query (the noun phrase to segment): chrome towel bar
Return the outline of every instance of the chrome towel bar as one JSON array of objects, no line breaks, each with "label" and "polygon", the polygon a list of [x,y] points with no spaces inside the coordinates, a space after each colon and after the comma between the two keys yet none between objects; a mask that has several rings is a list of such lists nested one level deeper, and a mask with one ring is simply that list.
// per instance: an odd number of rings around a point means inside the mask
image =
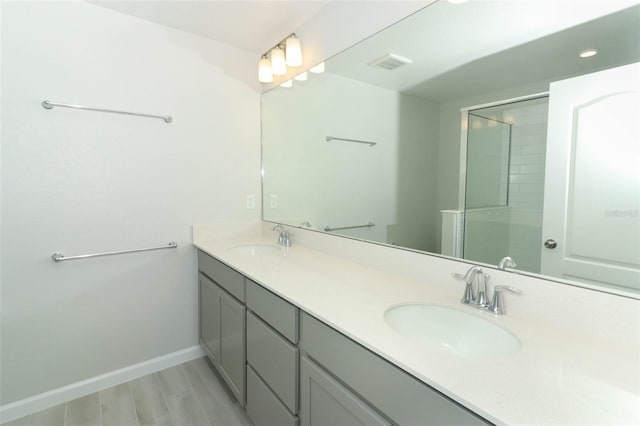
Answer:
[{"label": "chrome towel bar", "polygon": [[162,119],[167,123],[172,123],[172,117],[167,115],[156,115],[124,111],[85,106],[52,102],[48,100],[44,100],[42,103],[43,108],[47,109],[51,109],[55,106],[56,107],[61,107],[94,111],[101,112],[114,113],[128,115],[145,117]]},{"label": "chrome towel bar", "polygon": [[328,142],[335,140],[338,141],[343,141],[356,143],[367,144],[371,147],[375,146],[378,143],[374,142],[366,141],[353,139],[334,137],[330,136],[326,136],[325,139]]},{"label": "chrome towel bar", "polygon": [[342,227],[333,227],[325,226],[324,231],[328,232],[338,230],[352,229],[359,228],[369,228],[374,226],[376,225],[372,222],[367,223],[369,224],[352,226]]},{"label": "chrome towel bar", "polygon": [[126,250],[107,252],[98,253],[82,255],[70,256],[65,256],[61,253],[58,252],[53,254],[51,257],[53,261],[58,262],[69,260],[78,259],[82,259],[101,256],[105,256],[121,254],[137,252],[156,250],[162,249],[173,248],[177,248],[177,242],[171,240],[168,245],[156,247]]}]

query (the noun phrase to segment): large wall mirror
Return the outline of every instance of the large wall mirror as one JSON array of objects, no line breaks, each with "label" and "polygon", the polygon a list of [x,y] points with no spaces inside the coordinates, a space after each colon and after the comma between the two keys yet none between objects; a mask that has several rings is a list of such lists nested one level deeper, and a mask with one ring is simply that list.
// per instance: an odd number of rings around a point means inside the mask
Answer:
[{"label": "large wall mirror", "polygon": [[440,0],[326,61],[324,73],[303,75],[289,87],[277,87],[262,95],[263,181],[263,216],[264,220],[495,266],[507,255],[515,260],[515,271],[637,297],[640,293],[640,8],[638,1],[471,1],[457,5]]}]

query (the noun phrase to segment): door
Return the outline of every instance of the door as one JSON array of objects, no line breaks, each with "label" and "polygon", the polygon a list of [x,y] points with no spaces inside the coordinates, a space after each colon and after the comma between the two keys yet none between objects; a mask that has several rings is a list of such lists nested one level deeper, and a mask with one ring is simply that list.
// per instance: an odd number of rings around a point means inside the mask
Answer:
[{"label": "door", "polygon": [[246,356],[245,331],[246,323],[246,307],[230,295],[221,290],[220,293],[220,344],[219,371],[242,406],[245,406]]},{"label": "door", "polygon": [[390,423],[365,403],[356,395],[346,388],[318,366],[304,356],[301,360],[300,378],[301,382],[301,397],[300,418],[301,426],[339,426],[390,425]]},{"label": "door", "polygon": [[200,342],[204,347],[205,351],[213,364],[217,366],[219,361],[220,335],[220,290],[217,285],[202,274],[199,274],[199,298],[200,304],[199,308]]},{"label": "door", "polygon": [[612,69],[552,83],[550,89],[549,119],[544,203],[541,269],[542,274],[613,287],[640,289],[640,62]]}]

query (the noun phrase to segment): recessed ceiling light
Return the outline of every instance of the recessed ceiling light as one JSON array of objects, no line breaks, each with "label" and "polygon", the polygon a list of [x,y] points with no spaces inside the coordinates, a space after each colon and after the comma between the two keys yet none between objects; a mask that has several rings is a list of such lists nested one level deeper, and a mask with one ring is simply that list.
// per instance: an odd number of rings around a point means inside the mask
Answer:
[{"label": "recessed ceiling light", "polygon": [[598,49],[587,49],[580,52],[579,55],[580,58],[586,58],[594,56],[598,53]]}]

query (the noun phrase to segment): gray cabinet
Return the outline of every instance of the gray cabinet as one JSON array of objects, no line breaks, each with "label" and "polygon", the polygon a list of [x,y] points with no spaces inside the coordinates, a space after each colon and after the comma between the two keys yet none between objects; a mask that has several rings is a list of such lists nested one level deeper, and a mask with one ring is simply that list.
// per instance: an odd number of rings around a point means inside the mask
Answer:
[{"label": "gray cabinet", "polygon": [[[199,252],[199,339],[201,346],[232,392],[244,407],[246,400],[245,384],[246,380],[246,306],[240,301],[244,299],[244,277],[240,274],[218,261],[203,253]],[[229,292],[229,288],[243,299],[239,300]]]},{"label": "gray cabinet", "polygon": [[297,416],[299,400],[299,349],[295,344],[298,340],[298,308],[255,283],[247,279],[247,368],[248,372],[247,401],[247,413],[256,425],[297,424]]},{"label": "gray cabinet", "polygon": [[199,338],[201,346],[214,365],[218,365],[220,342],[220,291],[219,287],[203,274],[199,272]]},{"label": "gray cabinet", "polygon": [[[411,426],[446,425],[457,426],[490,424],[483,419],[367,349],[316,319],[303,312],[301,316],[301,330],[300,347],[307,357],[312,359],[318,366],[343,387],[366,403],[394,424]],[[321,410],[322,405],[314,407],[315,399],[305,401],[304,396],[302,402],[301,417],[303,425],[313,424],[303,422],[310,417],[305,408],[306,403],[312,419],[315,411]],[[302,383],[302,391],[310,385]]]},{"label": "gray cabinet", "polygon": [[240,403],[244,405],[246,401],[245,397],[246,357],[245,335],[246,307],[225,292],[221,292],[220,297],[220,352],[218,366],[219,371]]},{"label": "gray cabinet", "polygon": [[249,416],[255,426],[298,426],[298,418],[290,413],[286,406],[278,399],[268,386],[258,375],[250,365],[247,365],[247,391],[248,397],[246,409]]},{"label": "gray cabinet", "polygon": [[424,426],[434,425],[477,426],[491,424],[483,419],[389,362],[318,320],[300,310],[294,305],[205,253],[199,251],[199,340],[203,349],[256,426],[322,426],[379,425]]},{"label": "gray cabinet", "polygon": [[358,396],[306,357],[302,357],[300,377],[301,383],[301,395],[300,426],[363,426],[367,425],[376,426],[388,426],[392,424],[377,412]]}]

